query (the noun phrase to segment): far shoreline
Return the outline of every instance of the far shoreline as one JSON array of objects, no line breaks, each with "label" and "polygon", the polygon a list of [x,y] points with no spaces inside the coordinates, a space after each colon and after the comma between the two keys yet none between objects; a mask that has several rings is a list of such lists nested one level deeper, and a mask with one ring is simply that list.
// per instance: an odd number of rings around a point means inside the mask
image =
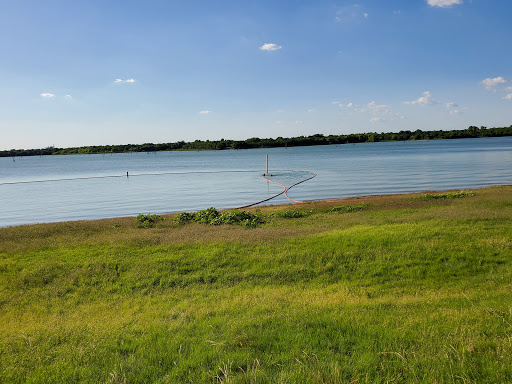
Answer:
[{"label": "far shoreline", "polygon": [[466,129],[458,130],[441,130],[423,131],[419,129],[412,131],[408,130],[396,132],[375,132],[325,135],[319,133],[307,136],[267,138],[254,137],[242,140],[225,139],[215,140],[196,140],[192,142],[181,141],[164,143],[158,143],[103,145],[95,145],[78,147],[58,148],[53,146],[35,149],[22,149],[0,150],[0,157],[10,157],[56,155],[94,154],[133,153],[172,151],[192,151],[246,149],[313,146],[318,145],[330,145],[385,142],[442,140],[512,136],[512,125],[508,127],[495,127],[491,128],[471,126]]}]

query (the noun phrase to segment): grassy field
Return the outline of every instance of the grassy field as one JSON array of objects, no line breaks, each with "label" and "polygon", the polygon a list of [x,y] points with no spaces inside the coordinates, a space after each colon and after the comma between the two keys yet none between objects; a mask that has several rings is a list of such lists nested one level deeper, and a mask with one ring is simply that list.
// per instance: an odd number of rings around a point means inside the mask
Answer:
[{"label": "grassy field", "polygon": [[[259,214],[266,222],[252,229],[234,225],[178,224],[168,215],[153,228],[138,228],[135,218],[0,228],[0,382],[59,383],[450,383],[512,383],[512,186],[502,186],[461,193],[386,196],[278,207],[263,207]],[[304,218],[292,213],[291,208],[305,211]]]}]

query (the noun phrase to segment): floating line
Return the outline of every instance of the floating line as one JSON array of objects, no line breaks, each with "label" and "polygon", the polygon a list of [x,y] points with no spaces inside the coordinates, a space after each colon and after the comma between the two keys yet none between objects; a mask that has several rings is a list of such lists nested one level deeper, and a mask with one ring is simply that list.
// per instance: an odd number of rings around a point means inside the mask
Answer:
[{"label": "floating line", "polygon": [[304,201],[295,200],[289,197],[287,193],[289,190],[295,186],[305,182],[317,176],[315,172],[303,170],[297,171],[299,170],[283,170],[289,172],[302,172],[311,174],[312,176],[293,184],[289,187],[286,187],[285,185],[273,180],[267,178],[263,174],[262,178],[267,181],[277,184],[283,187],[283,191],[275,195],[260,201],[237,208],[238,209],[248,208],[268,201],[273,199],[283,194],[287,197],[286,198],[295,203],[304,203]]},{"label": "floating line", "polygon": [[[0,183],[0,185],[12,185],[21,184],[40,183],[65,181],[88,180],[95,179],[118,178],[125,178],[143,176],[179,175],[194,174],[209,174],[232,173],[250,173],[261,172],[256,170],[225,170],[223,171],[194,171],[172,172],[150,173],[144,173],[120,175],[91,176],[85,177],[65,178],[57,179],[35,180],[24,181],[6,182]],[[271,200],[283,194],[291,201],[295,203],[303,203],[303,201],[294,200],[288,196],[288,190],[317,176],[315,172],[304,170],[281,170],[281,172],[310,173],[312,176],[295,183],[288,187],[283,184],[271,179],[267,178],[265,174],[261,177],[267,181],[279,185],[284,189],[281,192],[260,201],[236,208],[238,209],[248,208]]]},{"label": "floating line", "polygon": [[303,172],[311,174],[312,176],[296,183],[287,188],[285,192],[284,192],[286,197],[290,200],[296,203],[304,203],[304,201],[301,201],[295,200],[289,197],[287,193],[288,191],[289,190],[295,186],[305,182],[317,176],[318,175],[314,172],[310,171],[291,171],[294,172]]},{"label": "floating line", "polygon": [[228,173],[255,173],[261,171],[253,170],[228,170],[224,171],[195,171],[173,172],[151,173],[145,173],[116,175],[94,176],[67,178],[56,179],[36,180],[23,181],[5,182],[0,183],[0,185],[6,185],[23,184],[34,183],[57,182],[63,181],[86,180],[94,179],[117,178],[121,178],[143,176],[150,176],[169,175],[174,174],[178,175],[185,174],[205,174]]}]

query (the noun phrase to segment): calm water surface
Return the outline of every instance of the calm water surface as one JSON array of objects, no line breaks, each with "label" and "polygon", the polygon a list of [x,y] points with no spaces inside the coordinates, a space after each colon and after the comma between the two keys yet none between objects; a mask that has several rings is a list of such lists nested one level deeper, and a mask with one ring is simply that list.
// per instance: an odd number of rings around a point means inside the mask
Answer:
[{"label": "calm water surface", "polygon": [[[259,201],[279,193],[283,188],[260,178],[265,169],[265,155],[268,154],[273,180],[289,186],[310,176],[301,170],[317,172],[317,177],[293,188],[288,193],[291,198],[298,200],[319,200],[363,195],[399,193],[420,191],[474,188],[491,185],[512,184],[512,137],[497,138],[401,142],[227,151],[171,152],[95,155],[49,156],[13,158],[0,158],[0,226],[136,215],[140,213],[161,213],[204,209],[213,206],[219,209],[237,207]],[[289,203],[282,195],[268,203]]]}]

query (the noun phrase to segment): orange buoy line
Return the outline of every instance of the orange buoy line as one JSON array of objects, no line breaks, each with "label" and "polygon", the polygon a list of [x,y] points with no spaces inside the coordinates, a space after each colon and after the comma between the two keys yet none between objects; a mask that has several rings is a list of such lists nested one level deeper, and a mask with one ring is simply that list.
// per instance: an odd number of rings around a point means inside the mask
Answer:
[{"label": "orange buoy line", "polygon": [[292,185],[286,189],[284,193],[287,198],[293,202],[298,203],[304,203],[304,201],[301,201],[295,200],[289,197],[287,193],[288,191],[289,190],[295,186],[305,182],[317,176],[318,175],[314,172],[310,171],[293,171],[296,172],[305,172],[311,174],[312,176],[308,178],[298,182]]},{"label": "orange buoy line", "polygon": [[263,175],[262,178],[267,181],[277,184],[283,187],[283,191],[275,195],[260,201],[237,208],[238,209],[248,208],[262,203],[273,199],[283,194],[287,197],[286,198],[295,203],[304,203],[304,201],[295,200],[289,197],[287,193],[290,189],[297,185],[305,182],[317,176],[315,172],[310,171],[306,171],[286,170],[293,172],[303,172],[311,174],[312,176],[296,183],[291,185],[290,187],[286,187],[285,185],[278,182],[265,177],[266,174]]}]

